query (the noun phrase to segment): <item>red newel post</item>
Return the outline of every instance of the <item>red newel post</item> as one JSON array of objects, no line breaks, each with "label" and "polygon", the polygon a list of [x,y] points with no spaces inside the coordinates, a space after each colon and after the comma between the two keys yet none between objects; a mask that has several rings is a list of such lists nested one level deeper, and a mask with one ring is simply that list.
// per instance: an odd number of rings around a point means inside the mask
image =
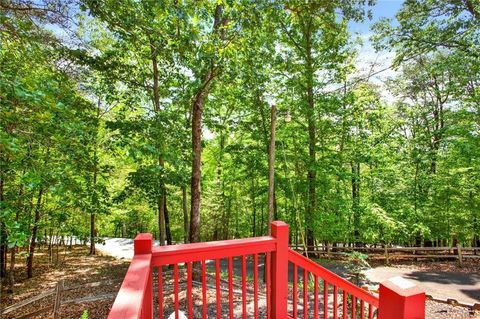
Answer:
[{"label": "red newel post", "polygon": [[152,235],[149,233],[140,233],[135,237],[134,242],[134,253],[135,255],[142,254],[151,254],[152,250]]},{"label": "red newel post", "polygon": [[[146,288],[143,301],[142,310],[142,319],[153,319],[153,297],[152,274],[152,269],[150,269],[149,277]],[[139,233],[136,237],[134,241],[134,255],[151,254],[152,252],[152,235],[149,233]]]},{"label": "red newel post", "polygon": [[276,250],[272,252],[272,260],[271,283],[272,287],[271,292],[271,304],[272,318],[277,319],[283,319],[287,318],[288,279],[288,225],[281,221],[274,221],[271,225],[271,235],[277,239],[277,245]]},{"label": "red newel post", "polygon": [[411,282],[398,276],[388,279],[380,284],[379,295],[379,302],[378,319],[425,319],[425,293],[417,286]]}]

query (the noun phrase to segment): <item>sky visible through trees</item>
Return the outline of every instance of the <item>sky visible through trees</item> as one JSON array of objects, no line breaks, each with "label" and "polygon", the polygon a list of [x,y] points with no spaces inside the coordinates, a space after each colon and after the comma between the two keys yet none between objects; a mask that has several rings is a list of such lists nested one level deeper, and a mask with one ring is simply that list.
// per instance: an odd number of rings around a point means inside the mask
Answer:
[{"label": "sky visible through trees", "polygon": [[[37,243],[73,235],[91,244],[90,254],[95,254],[94,242],[103,236],[131,237],[140,232],[150,232],[164,244],[259,236],[268,232],[269,202],[269,162],[272,128],[275,132],[275,160],[271,209],[273,218],[289,223],[292,244],[342,243],[353,244],[448,245],[454,233],[463,245],[480,245],[480,94],[480,5],[477,0],[356,1],[208,1],[56,0],[28,1],[7,0],[0,3],[0,194],[1,276],[8,276],[7,261],[24,257],[31,277]],[[276,124],[271,126],[271,106],[276,105]],[[17,255],[18,246],[28,248],[27,254]]]}]

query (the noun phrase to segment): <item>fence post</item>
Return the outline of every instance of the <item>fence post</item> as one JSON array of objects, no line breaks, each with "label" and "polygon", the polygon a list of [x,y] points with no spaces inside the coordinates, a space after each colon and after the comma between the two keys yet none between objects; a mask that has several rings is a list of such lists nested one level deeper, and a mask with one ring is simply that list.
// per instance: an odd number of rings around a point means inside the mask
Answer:
[{"label": "fence post", "polygon": [[[142,313],[141,317],[144,319],[153,319],[153,297],[152,274],[152,269],[150,268],[149,272],[149,276],[146,289],[144,296],[142,307]],[[152,235],[149,233],[140,233],[135,237],[134,244],[134,255],[148,254],[152,254]]]},{"label": "fence post", "polygon": [[277,319],[283,319],[287,318],[288,279],[288,225],[281,221],[274,221],[271,225],[271,235],[277,239],[276,250],[272,252],[272,260],[271,283],[272,287],[271,292],[271,304],[272,318]]},{"label": "fence post", "polygon": [[461,243],[457,243],[457,252],[459,264],[460,267],[463,267],[463,261],[462,250]]},{"label": "fence post", "polygon": [[56,289],[56,293],[54,305],[54,319],[58,319],[59,317],[59,310],[61,306],[61,301],[64,288],[64,280],[60,280],[57,284]]},{"label": "fence post", "polygon": [[425,319],[425,302],[426,298],[425,293],[417,286],[411,282],[399,276],[388,279],[380,284],[379,295],[379,300],[378,319]]}]

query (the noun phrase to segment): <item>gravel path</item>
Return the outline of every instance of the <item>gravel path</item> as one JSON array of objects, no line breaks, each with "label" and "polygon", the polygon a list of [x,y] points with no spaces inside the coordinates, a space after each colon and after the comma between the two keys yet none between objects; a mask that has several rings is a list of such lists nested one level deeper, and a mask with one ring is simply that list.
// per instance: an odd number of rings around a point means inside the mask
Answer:
[{"label": "gravel path", "polygon": [[[95,246],[96,250],[108,255],[115,257],[119,259],[124,259],[131,260],[133,257],[134,248],[133,247],[133,239],[123,238],[103,238],[104,243],[96,243]],[[158,240],[154,240],[154,245],[159,245]]]},{"label": "gravel path", "polygon": [[465,307],[455,306],[447,304],[435,302],[430,300],[426,301],[426,319],[480,319],[480,312],[471,310]]},{"label": "gravel path", "polygon": [[445,299],[452,298],[458,301],[472,304],[476,303],[480,303],[480,273],[441,272],[439,271],[421,271],[413,269],[392,267],[382,267],[384,266],[370,269],[364,272],[368,280],[374,284],[377,284],[392,277],[400,276],[413,282],[423,289],[427,294],[431,295],[435,298]]}]

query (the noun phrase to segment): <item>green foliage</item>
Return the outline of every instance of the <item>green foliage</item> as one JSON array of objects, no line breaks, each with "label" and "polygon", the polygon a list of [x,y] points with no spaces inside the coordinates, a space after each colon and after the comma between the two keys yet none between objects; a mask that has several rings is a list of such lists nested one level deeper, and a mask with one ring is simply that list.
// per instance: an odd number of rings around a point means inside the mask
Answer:
[{"label": "green foliage", "polygon": [[[368,16],[364,5],[371,1],[291,2],[271,1],[101,1],[81,1],[78,8],[48,0],[58,11],[41,14],[14,6],[0,13],[0,171],[2,184],[0,208],[2,243],[10,247],[29,245],[37,206],[39,235],[73,235],[86,240],[89,236],[133,236],[140,231],[157,234],[162,194],[166,194],[169,229],[175,242],[184,240],[184,202],[188,212],[189,198],[192,100],[203,84],[203,75],[214,66],[212,83],[203,109],[201,237],[205,240],[259,236],[267,233],[267,157],[270,138],[270,108],[267,96],[274,96],[278,111],[276,131],[275,218],[289,222],[292,242],[303,243],[309,234],[315,241],[381,244],[420,244],[422,240],[447,241],[454,232],[466,245],[478,243],[480,235],[480,188],[479,89],[480,80],[478,3],[474,1],[406,1],[397,15],[398,26],[383,21],[374,26],[376,47],[395,49],[397,76],[381,84],[359,77],[355,66],[356,44],[347,28],[349,20],[359,21]],[[212,33],[216,5],[222,4],[226,19],[217,32]],[[94,231],[90,231],[92,215],[95,219]]]},{"label": "green foliage", "polygon": [[358,252],[352,252],[350,253],[345,253],[347,260],[346,262],[347,272],[353,279],[354,283],[358,285],[360,284],[360,280],[364,279],[365,275],[364,276],[363,271],[371,267],[367,261],[368,255]]}]

